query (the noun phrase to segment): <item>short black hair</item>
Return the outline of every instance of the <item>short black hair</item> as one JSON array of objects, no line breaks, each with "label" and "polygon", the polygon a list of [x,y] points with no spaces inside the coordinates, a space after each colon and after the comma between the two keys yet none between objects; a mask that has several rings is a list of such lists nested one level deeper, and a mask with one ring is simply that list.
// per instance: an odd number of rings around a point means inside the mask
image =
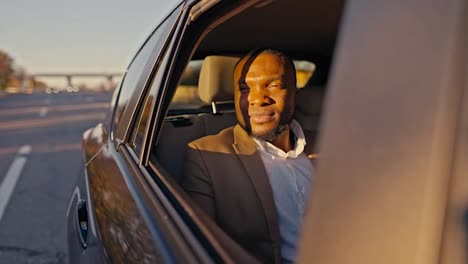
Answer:
[{"label": "short black hair", "polygon": [[248,53],[240,58],[237,62],[234,67],[234,71],[235,70],[240,62],[245,58],[251,57],[255,58],[258,56],[262,54],[270,54],[274,55],[278,57],[291,69],[294,80],[294,86],[296,86],[296,81],[297,83],[296,76],[296,69],[293,61],[291,57],[290,57],[285,53],[281,51],[275,49],[269,48],[260,48],[253,50]]}]

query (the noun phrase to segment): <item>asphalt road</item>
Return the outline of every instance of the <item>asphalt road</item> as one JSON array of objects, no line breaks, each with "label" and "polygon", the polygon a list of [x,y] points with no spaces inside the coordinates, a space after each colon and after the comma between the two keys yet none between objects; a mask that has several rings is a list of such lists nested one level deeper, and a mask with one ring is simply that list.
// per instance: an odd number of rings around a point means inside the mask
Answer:
[{"label": "asphalt road", "polygon": [[81,160],[81,138],[83,131],[102,120],[106,112],[112,94],[104,93],[79,92],[81,93],[63,93],[50,95],[43,93],[34,93],[29,95],[17,94],[0,97],[0,264],[43,263],[67,263],[66,234],[66,210],[73,186],[80,172]]}]

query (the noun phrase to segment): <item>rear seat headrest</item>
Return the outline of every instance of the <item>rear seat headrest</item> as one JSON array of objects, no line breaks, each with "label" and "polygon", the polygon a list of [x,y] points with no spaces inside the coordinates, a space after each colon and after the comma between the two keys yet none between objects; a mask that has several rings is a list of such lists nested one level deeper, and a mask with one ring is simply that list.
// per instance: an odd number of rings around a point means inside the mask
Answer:
[{"label": "rear seat headrest", "polygon": [[209,104],[213,102],[228,101],[233,101],[234,88],[233,73],[235,65],[239,59],[235,57],[217,56],[207,56],[204,60],[201,67],[200,72],[198,89],[199,91],[199,96],[202,101]]}]

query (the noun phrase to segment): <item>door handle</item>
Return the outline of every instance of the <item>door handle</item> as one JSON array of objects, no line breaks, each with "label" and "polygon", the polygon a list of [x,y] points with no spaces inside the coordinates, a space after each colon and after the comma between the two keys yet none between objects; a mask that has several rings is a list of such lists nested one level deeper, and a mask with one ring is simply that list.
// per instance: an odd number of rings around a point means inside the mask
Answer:
[{"label": "door handle", "polygon": [[80,199],[77,204],[76,222],[77,226],[77,232],[79,236],[81,246],[85,249],[87,246],[88,230],[89,226],[88,217],[88,212],[86,202],[85,200]]}]

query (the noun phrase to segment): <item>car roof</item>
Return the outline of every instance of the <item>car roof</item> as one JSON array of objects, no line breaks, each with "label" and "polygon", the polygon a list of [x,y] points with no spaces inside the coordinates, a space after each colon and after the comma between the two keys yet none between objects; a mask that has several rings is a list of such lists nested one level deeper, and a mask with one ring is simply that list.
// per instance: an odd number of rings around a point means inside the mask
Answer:
[{"label": "car roof", "polygon": [[246,11],[233,17],[211,31],[201,43],[195,56],[201,57],[215,53],[222,54],[242,54],[259,47],[271,47],[282,51],[296,59],[305,59],[313,61],[322,60],[331,60],[344,2],[343,0],[318,1],[298,0],[288,1],[263,1]]}]

